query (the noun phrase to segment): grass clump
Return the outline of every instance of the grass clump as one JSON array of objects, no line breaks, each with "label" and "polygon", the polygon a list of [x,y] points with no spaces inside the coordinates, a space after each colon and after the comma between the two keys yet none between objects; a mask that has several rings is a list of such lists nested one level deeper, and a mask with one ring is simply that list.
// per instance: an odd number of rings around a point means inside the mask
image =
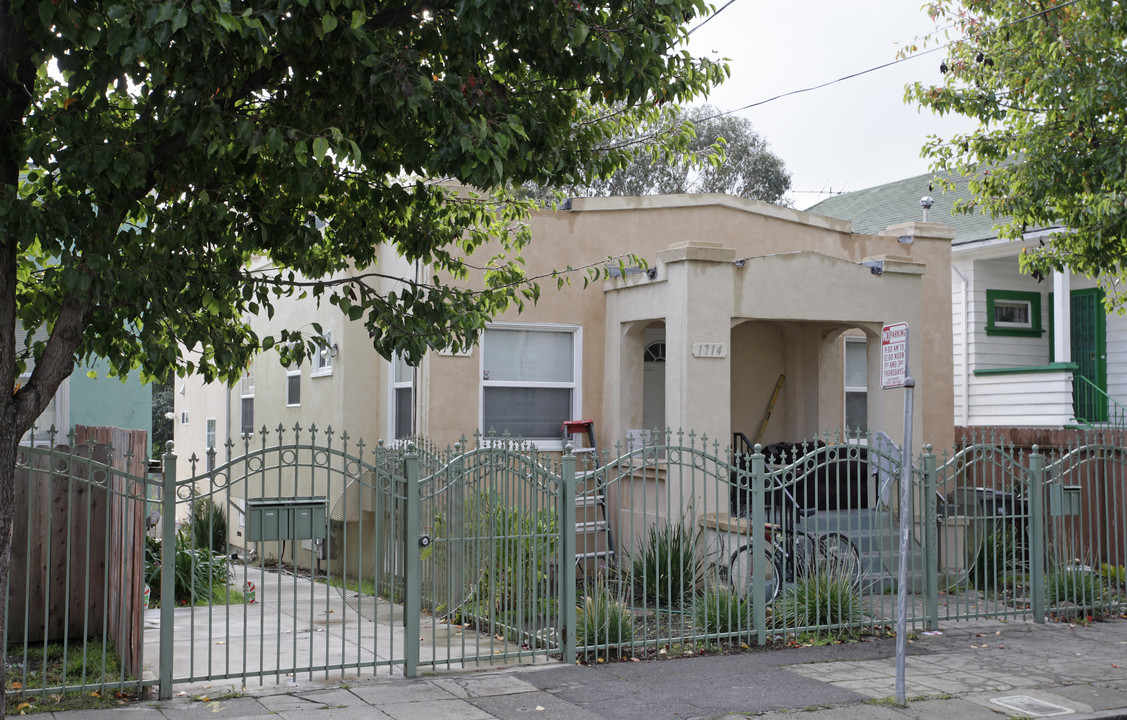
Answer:
[{"label": "grass clump", "polygon": [[773,606],[773,615],[777,626],[792,628],[807,627],[822,627],[846,630],[858,627],[863,619],[861,595],[854,583],[852,574],[842,568],[831,565],[819,565],[787,586],[783,595]]},{"label": "grass clump", "polygon": [[612,592],[608,586],[603,585],[594,587],[594,592],[584,595],[577,616],[576,639],[577,647],[596,646],[615,648],[632,642],[634,637],[633,618],[623,598]]},{"label": "grass clump", "polygon": [[703,562],[696,552],[696,538],[690,528],[684,523],[650,526],[640,550],[630,558],[631,575],[635,596],[660,606],[680,605],[694,590],[703,569]]},{"label": "grass clump", "polygon": [[1107,610],[1108,600],[1104,578],[1087,566],[1079,563],[1058,563],[1045,574],[1045,588],[1049,605],[1059,611],[1071,607],[1077,610],[1085,610],[1095,619],[1100,619]]},{"label": "grass clump", "polygon": [[[8,662],[7,679],[9,687],[6,708],[7,714],[16,715],[54,711],[82,710],[115,707],[135,698],[136,686],[127,685],[132,679],[123,671],[120,659],[111,642],[100,637],[92,637],[84,639],[73,639],[69,643],[53,642],[46,644],[10,644],[7,649]],[[36,693],[37,688],[76,687],[68,693]],[[123,683],[122,689],[97,689],[89,686],[104,683]]]},{"label": "grass clump", "polygon": [[196,548],[205,548],[216,554],[227,555],[227,517],[222,508],[209,497],[197,497],[191,501],[188,523]]},{"label": "grass clump", "polygon": [[985,535],[976,555],[972,576],[977,587],[985,591],[997,591],[1005,588],[1008,578],[1028,572],[1028,550],[1018,526],[1011,524],[997,526],[992,531]]},{"label": "grass clump", "polygon": [[730,588],[724,587],[710,587],[697,597],[694,607],[694,616],[697,627],[709,634],[724,634],[750,631],[753,627],[752,613],[753,609],[751,600]]}]

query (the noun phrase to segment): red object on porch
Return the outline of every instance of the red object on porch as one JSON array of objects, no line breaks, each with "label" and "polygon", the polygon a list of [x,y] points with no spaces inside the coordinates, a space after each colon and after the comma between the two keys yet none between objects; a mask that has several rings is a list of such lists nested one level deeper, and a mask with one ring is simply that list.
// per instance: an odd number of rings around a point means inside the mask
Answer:
[{"label": "red object on porch", "polygon": [[597,445],[595,439],[594,424],[594,420],[581,420],[563,421],[562,426],[565,442],[572,441],[572,436],[584,433],[587,435],[587,443],[585,447],[579,448],[576,450],[594,451],[596,467],[598,466],[598,459]]}]

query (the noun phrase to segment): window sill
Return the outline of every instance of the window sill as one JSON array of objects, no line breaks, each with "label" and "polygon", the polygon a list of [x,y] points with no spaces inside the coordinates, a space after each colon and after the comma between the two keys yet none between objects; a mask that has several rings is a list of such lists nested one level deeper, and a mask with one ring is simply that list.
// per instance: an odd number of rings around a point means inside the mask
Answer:
[{"label": "window sill", "polygon": [[1046,332],[1042,329],[1038,328],[1003,328],[986,326],[985,331],[987,336],[1031,337],[1040,337]]},{"label": "window sill", "polygon": [[310,378],[317,378],[330,377],[333,375],[333,371],[330,369],[328,370],[319,371],[311,373]]}]

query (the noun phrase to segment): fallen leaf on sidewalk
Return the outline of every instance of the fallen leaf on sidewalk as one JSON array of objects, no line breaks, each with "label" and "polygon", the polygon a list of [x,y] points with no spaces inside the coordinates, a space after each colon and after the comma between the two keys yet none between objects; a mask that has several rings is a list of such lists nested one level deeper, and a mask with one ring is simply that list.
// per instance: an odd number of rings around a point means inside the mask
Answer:
[{"label": "fallen leaf on sidewalk", "polygon": [[1117,664],[1113,663],[1111,663],[1111,666],[1118,669],[1119,666]]}]

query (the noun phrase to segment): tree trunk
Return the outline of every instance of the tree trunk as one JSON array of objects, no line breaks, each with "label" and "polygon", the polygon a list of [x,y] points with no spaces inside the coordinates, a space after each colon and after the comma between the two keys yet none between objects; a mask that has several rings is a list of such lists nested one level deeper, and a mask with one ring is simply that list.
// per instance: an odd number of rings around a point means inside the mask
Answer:
[{"label": "tree trunk", "polygon": [[6,673],[7,667],[7,600],[9,586],[13,524],[15,511],[14,502],[14,494],[15,466],[20,435],[12,424],[4,423],[0,431],[0,631],[5,642],[0,645],[0,718],[5,717],[7,704],[6,691],[8,686]]}]

